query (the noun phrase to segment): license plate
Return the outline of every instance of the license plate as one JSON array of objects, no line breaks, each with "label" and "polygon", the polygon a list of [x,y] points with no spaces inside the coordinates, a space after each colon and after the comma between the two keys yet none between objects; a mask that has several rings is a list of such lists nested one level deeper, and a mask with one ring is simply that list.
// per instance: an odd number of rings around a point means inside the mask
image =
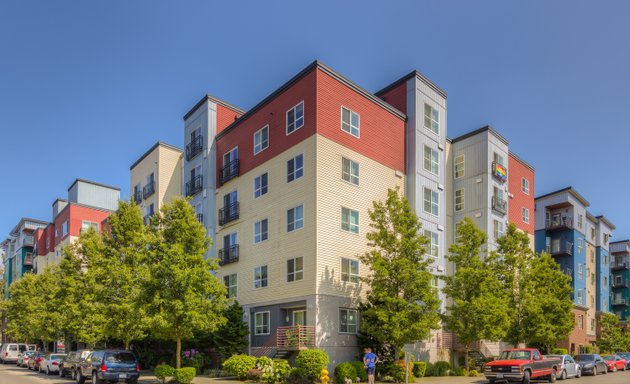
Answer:
[{"label": "license plate", "polygon": [[119,374],[119,379],[125,379],[127,378],[127,374]]},{"label": "license plate", "polygon": [[502,373],[498,373],[496,376],[497,379],[503,379],[504,375]]}]

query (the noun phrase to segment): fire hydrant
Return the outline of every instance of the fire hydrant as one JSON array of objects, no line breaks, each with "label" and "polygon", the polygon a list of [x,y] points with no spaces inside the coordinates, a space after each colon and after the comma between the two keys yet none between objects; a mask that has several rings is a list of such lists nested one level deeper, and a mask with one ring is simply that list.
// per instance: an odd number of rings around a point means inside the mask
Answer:
[{"label": "fire hydrant", "polygon": [[321,384],[327,384],[330,380],[329,375],[328,377],[329,372],[325,368],[321,370],[320,378]]}]

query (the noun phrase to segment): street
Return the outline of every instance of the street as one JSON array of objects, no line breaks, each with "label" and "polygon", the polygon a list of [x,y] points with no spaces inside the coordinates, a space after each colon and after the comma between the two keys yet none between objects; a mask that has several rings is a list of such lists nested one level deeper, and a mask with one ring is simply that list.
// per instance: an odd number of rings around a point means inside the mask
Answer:
[{"label": "street", "polygon": [[[57,374],[48,376],[44,374],[29,370],[25,368],[18,367],[14,364],[10,364],[6,365],[0,365],[0,384],[62,384],[60,383],[71,384],[72,380],[69,378],[60,378]],[[140,382],[144,384],[152,383],[156,382],[154,377],[148,377],[143,379],[141,378]]]}]

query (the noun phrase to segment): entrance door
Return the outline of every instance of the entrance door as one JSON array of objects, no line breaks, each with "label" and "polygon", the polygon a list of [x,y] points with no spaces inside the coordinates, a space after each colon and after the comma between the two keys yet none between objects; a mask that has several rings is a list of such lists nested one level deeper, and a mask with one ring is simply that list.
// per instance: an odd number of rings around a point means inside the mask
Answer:
[{"label": "entrance door", "polygon": [[293,323],[294,327],[296,325],[306,325],[306,310],[300,310],[298,311],[294,311],[292,315]]}]

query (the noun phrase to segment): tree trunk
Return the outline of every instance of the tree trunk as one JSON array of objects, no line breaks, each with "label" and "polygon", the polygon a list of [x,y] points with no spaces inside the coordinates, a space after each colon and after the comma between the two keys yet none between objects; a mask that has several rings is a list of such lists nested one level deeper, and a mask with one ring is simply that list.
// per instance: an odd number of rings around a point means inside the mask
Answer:
[{"label": "tree trunk", "polygon": [[181,337],[178,337],[176,341],[176,367],[177,369],[181,368]]},{"label": "tree trunk", "polygon": [[469,345],[467,344],[466,343],[464,347],[465,357],[465,366],[466,372],[469,372],[469,355],[468,357],[469,351]]},{"label": "tree trunk", "polygon": [[124,344],[125,346],[124,345],[125,350],[129,350],[130,341],[129,340],[125,340]]}]

